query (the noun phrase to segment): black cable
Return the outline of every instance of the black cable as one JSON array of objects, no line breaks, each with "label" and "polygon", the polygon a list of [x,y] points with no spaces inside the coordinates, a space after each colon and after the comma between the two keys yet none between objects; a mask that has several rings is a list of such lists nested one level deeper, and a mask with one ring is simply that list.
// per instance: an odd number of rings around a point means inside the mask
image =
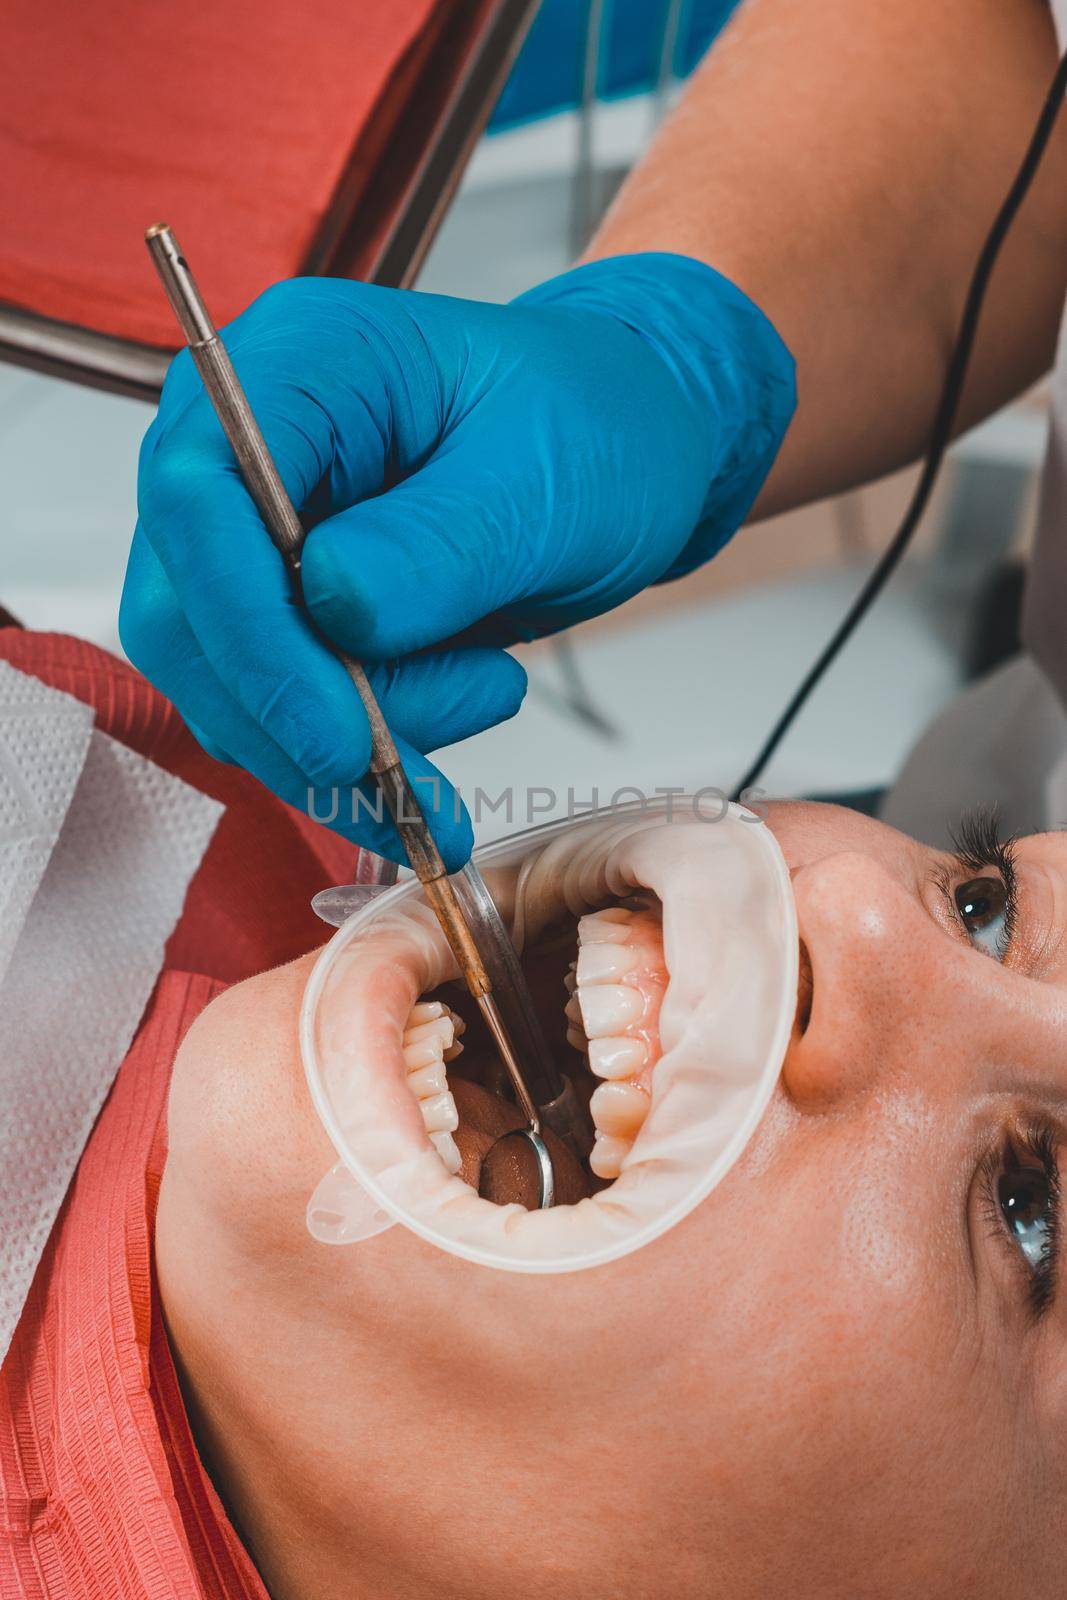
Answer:
[{"label": "black cable", "polygon": [[794,694],[735,791],[734,800],[754,785],[823,675],[831,665],[894,571],[925,511],[951,438],[986,293],[1001,248],[1028,192],[1048,144],[1067,89],[1067,53],[1060,62],[1022,164],[984,244],[973,275],[946,376],[919,483],[898,530],[847,613]]}]

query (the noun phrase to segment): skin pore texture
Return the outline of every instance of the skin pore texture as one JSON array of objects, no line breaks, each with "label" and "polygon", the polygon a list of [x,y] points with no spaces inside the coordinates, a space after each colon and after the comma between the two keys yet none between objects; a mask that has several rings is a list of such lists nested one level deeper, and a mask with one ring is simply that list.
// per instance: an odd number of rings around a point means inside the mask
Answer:
[{"label": "skin pore texture", "polygon": [[[307,1098],[295,1027],[310,957],[234,987],[204,1011],[175,1063],[155,1248],[165,1315],[199,1444],[227,1506],[276,1600],[551,1597],[610,1600],[787,1594],[797,1600],[995,1600],[1062,1596],[1067,1393],[1063,1296],[1035,1294],[1035,1274],[998,1201],[1060,1146],[1067,1107],[1067,838],[1047,834],[1018,842],[1013,938],[1000,914],[966,918],[1004,879],[1004,861],[955,860],[849,811],[802,802],[771,806],[768,820],[790,864],[804,954],[798,1011],[779,1086],[748,1149],[720,1186],[671,1232],[634,1254],[590,1272],[544,1279],[488,1271],[437,1251],[399,1227],[351,1249],[317,1245],[304,1228],[306,1199],[335,1157]],[[513,1111],[456,1077],[465,1176]],[[527,1175],[496,1175],[510,1198]]]}]

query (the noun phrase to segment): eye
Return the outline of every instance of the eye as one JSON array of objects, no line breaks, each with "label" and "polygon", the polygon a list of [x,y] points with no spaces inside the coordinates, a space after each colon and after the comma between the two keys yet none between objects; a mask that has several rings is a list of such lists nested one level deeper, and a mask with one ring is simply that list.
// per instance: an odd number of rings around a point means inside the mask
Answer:
[{"label": "eye", "polygon": [[997,1199],[1003,1219],[1029,1266],[1035,1270],[1040,1269],[1052,1252],[1055,1226],[1055,1212],[1052,1186],[1048,1173],[1041,1168],[1025,1166],[1013,1158],[997,1180]]},{"label": "eye", "polygon": [[1003,881],[996,877],[981,877],[970,880],[956,888],[953,896],[958,916],[974,945],[999,961],[1004,959],[1010,943],[1009,910],[1010,902],[1009,892]]},{"label": "eye", "polygon": [[1029,1309],[1035,1322],[1041,1319],[1056,1300],[1060,1245],[1061,1189],[1057,1130],[1040,1122],[1005,1137],[999,1146],[988,1150],[981,1161],[980,1194],[983,1208],[992,1226],[992,1233],[1011,1254],[1013,1265],[1020,1270]]}]

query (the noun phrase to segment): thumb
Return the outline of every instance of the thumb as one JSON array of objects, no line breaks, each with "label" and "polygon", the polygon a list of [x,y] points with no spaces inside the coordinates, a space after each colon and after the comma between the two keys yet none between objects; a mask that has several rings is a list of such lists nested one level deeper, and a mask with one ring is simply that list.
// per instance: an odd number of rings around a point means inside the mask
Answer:
[{"label": "thumb", "polygon": [[459,446],[381,496],[357,504],[317,525],[307,537],[302,556],[303,596],[317,624],[330,640],[353,654],[375,660],[403,656],[449,638],[530,592],[539,583],[538,540],[546,538],[547,500],[521,514],[509,479],[485,465],[484,446],[476,452]]}]

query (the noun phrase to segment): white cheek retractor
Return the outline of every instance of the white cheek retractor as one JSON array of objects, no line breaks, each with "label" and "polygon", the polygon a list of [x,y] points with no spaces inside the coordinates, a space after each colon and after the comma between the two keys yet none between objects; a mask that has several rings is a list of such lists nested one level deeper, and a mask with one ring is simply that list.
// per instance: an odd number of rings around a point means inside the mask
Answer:
[{"label": "white cheek retractor", "polygon": [[571,1272],[629,1254],[669,1229],[703,1200],[736,1161],[763,1115],[784,1059],[796,1005],[799,940],[787,865],[769,828],[752,813],[737,805],[710,821],[693,801],[673,797],[536,828],[478,851],[479,866],[520,951],[566,912],[574,917],[647,888],[662,904],[664,951],[670,978],[660,1014],[661,1056],[654,1069],[650,1111],[612,1186],[576,1205],[529,1212],[517,1204],[496,1206],[448,1171],[428,1135],[408,1081],[401,1043],[405,1021],[420,996],[457,973],[415,879],[382,892],[349,918],[322,952],[305,991],[300,1026],[303,1060],[314,1105],[340,1158],[308,1203],[308,1227],[324,1243],[354,1243],[398,1222],[445,1251],[485,1265],[523,1272]]}]

